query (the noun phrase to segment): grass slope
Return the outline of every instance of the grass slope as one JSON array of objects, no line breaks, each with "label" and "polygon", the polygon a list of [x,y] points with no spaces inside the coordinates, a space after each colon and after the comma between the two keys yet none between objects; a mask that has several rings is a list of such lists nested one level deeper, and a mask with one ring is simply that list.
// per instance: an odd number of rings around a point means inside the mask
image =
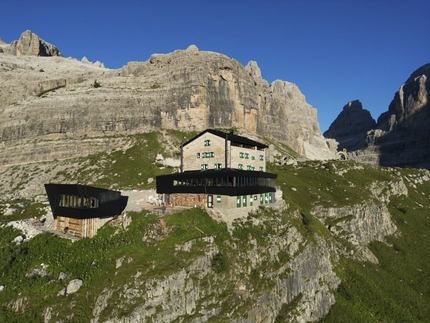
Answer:
[{"label": "grass slope", "polygon": [[[251,221],[237,227],[229,234],[225,225],[212,220],[203,210],[195,209],[165,216],[163,229],[158,226],[159,217],[147,212],[129,214],[133,220],[127,230],[112,226],[105,226],[94,239],[83,239],[74,243],[53,235],[43,234],[21,244],[11,242],[20,232],[6,226],[0,227],[0,285],[6,287],[0,293],[0,322],[42,322],[42,311],[48,307],[62,308],[55,320],[88,322],[92,315],[95,299],[106,288],[114,288],[139,271],[149,277],[162,277],[183,268],[189,262],[203,254],[207,242],[201,241],[193,245],[191,252],[175,252],[175,245],[207,236],[213,236],[219,252],[212,260],[213,275],[223,275],[231,270],[246,265],[247,260],[240,257],[238,251],[228,247],[233,244],[244,250],[249,239],[255,239],[261,246],[265,246],[279,223],[294,225],[309,242],[316,234],[328,240],[335,239],[322,223],[311,213],[314,206],[333,207],[352,206],[366,201],[374,202],[375,198],[369,191],[369,186],[377,183],[383,187],[388,182],[403,179],[408,189],[408,196],[392,196],[388,208],[399,231],[396,235],[387,238],[387,243],[372,242],[370,248],[379,260],[379,264],[365,263],[342,257],[335,267],[342,282],[335,292],[336,303],[320,322],[425,322],[430,315],[430,262],[428,258],[430,250],[430,200],[430,182],[421,180],[425,174],[424,170],[384,168],[373,168],[353,162],[330,161],[325,162],[307,161],[294,166],[268,165],[268,171],[278,174],[277,183],[284,193],[283,197],[292,209],[297,209],[302,218],[292,218],[267,209],[264,216],[274,222],[269,225],[253,225]],[[154,184],[147,180],[175,170],[156,163],[156,153],[162,153],[164,157],[177,156],[178,151],[167,147],[178,147],[179,142],[190,139],[194,134],[171,132],[165,133],[156,132],[130,137],[130,146],[126,149],[65,161],[74,167],[57,174],[57,181],[64,182],[71,181],[103,187],[120,188],[151,188]],[[12,215],[0,215],[0,225],[10,220],[42,215],[43,204],[28,200],[2,201],[0,209],[15,209]],[[223,302],[229,295],[219,295],[222,311],[213,321],[222,321],[231,310],[239,317],[245,314],[249,304],[232,301],[228,304]],[[113,315],[127,316],[138,303],[106,309],[100,314],[101,321]],[[66,296],[56,295],[73,278],[83,278],[84,285],[78,293]],[[255,292],[272,288],[270,282],[260,279],[256,272],[245,278],[254,286]],[[283,307],[276,321],[281,322],[295,306],[289,303]],[[163,239],[143,243],[143,238],[156,229]],[[263,271],[275,267],[280,268],[281,264],[267,263]],[[113,304],[122,298],[117,290],[112,296]],[[281,260],[287,263],[292,255],[280,255]],[[47,265],[43,275],[35,274],[43,265]],[[122,259],[127,264],[117,268],[117,259]],[[18,299],[21,303],[18,312],[13,309]],[[58,279],[61,272],[68,274],[65,279]],[[184,322],[191,321],[191,317],[183,317]],[[212,281],[201,282],[210,286]],[[21,185],[17,179],[16,188]]]}]

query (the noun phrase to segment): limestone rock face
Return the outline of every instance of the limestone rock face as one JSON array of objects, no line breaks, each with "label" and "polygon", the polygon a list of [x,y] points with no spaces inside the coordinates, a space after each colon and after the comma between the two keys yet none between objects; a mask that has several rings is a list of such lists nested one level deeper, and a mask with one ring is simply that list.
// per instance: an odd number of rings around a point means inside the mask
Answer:
[{"label": "limestone rock face", "polygon": [[[23,56],[19,58],[5,53],[0,55],[1,72],[0,77],[0,141],[5,153],[0,158],[0,164],[64,158],[68,155],[77,156],[89,153],[88,149],[69,142],[82,143],[81,138],[98,138],[96,144],[87,143],[93,152],[105,149],[104,144],[99,145],[100,137],[145,132],[162,128],[186,131],[200,131],[210,128],[228,128],[235,127],[251,134],[263,136],[286,144],[304,156],[315,159],[333,158],[335,153],[320,133],[316,110],[307,103],[304,96],[295,84],[278,80],[269,85],[261,76],[261,72],[256,62],[250,62],[245,68],[236,60],[217,53],[200,51],[194,44],[183,50],[178,50],[168,54],[153,54],[146,62],[131,62],[117,70],[109,70],[98,64],[90,64],[60,57],[37,57]],[[27,32],[21,43],[33,44],[35,35]],[[22,46],[15,45],[19,54],[27,53]]]},{"label": "limestone rock face", "polygon": [[53,45],[48,43],[29,30],[22,33],[18,41],[14,41],[12,42],[8,51],[9,53],[18,56],[16,57],[29,56],[62,56],[58,48]]},{"label": "limestone rock face", "polygon": [[419,127],[428,126],[430,113],[430,107],[429,103],[430,99],[430,80],[430,64],[426,64],[415,71],[400,88],[396,93],[392,101],[389,106],[388,111],[382,114],[381,115],[378,120],[378,128],[389,132]]},{"label": "limestone rock face", "polygon": [[396,93],[392,101],[389,106],[388,112],[384,113],[379,117],[377,128],[381,130],[378,135],[369,136],[369,143],[372,141],[379,151],[380,159],[379,164],[384,165],[409,166],[430,168],[430,64],[426,64],[415,71],[401,87]]},{"label": "limestone rock face", "polygon": [[363,147],[365,137],[368,131],[375,128],[376,124],[375,120],[371,116],[370,111],[363,109],[361,102],[357,100],[354,100],[345,105],[342,111],[324,134],[324,137],[335,139],[339,144],[339,149],[341,150],[345,148],[349,151]]},{"label": "limestone rock face", "polygon": [[409,166],[430,168],[430,65],[426,64],[415,71],[411,75],[395,94],[389,106],[388,111],[381,114],[376,124],[372,129],[370,119],[357,104],[348,104],[324,135],[336,139],[339,143],[339,148],[348,150],[348,157],[369,164],[387,166]]}]

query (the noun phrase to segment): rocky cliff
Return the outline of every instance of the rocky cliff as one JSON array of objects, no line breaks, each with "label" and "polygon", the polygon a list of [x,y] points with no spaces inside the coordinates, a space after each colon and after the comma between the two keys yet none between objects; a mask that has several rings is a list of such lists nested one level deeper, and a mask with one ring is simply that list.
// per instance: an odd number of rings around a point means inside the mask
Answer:
[{"label": "rocky cliff", "polygon": [[382,113],[375,124],[368,113],[355,101],[348,104],[324,135],[338,141],[341,149],[345,148],[348,152],[348,157],[357,160],[375,165],[394,166],[430,167],[430,126],[429,122],[430,112],[430,63],[415,70],[395,94],[386,112]]},{"label": "rocky cliff", "polygon": [[[168,54],[154,54],[146,62],[131,62],[117,70],[108,70],[101,65],[58,57],[37,57],[45,54],[60,55],[58,51],[41,42],[39,38],[30,32],[25,32],[18,41],[8,46],[2,45],[4,53],[0,54],[0,116],[1,144],[4,152],[0,158],[0,164],[10,164],[35,160],[48,160],[86,154],[97,149],[107,149],[98,143],[100,137],[145,132],[160,128],[190,131],[199,131],[209,128],[235,128],[287,144],[300,154],[309,158],[323,159],[335,156],[320,132],[315,109],[305,102],[305,98],[295,84],[278,80],[269,85],[261,76],[257,63],[251,61],[245,68],[237,61],[222,54],[200,51],[194,46]],[[88,146],[78,144],[85,138],[98,138],[94,145],[87,141]]]},{"label": "rocky cliff", "polygon": [[9,45],[0,40],[0,51],[14,55],[18,57],[27,56],[62,56],[58,48],[40,38],[29,30],[27,30],[21,34],[19,40],[14,41]]},{"label": "rocky cliff", "polygon": [[341,150],[345,149],[348,151],[352,151],[363,147],[365,137],[368,131],[375,128],[376,124],[375,120],[371,116],[370,111],[363,109],[361,102],[357,100],[350,102],[344,106],[342,111],[330,126],[328,130],[324,133],[324,137],[335,139],[339,144],[338,149]]}]

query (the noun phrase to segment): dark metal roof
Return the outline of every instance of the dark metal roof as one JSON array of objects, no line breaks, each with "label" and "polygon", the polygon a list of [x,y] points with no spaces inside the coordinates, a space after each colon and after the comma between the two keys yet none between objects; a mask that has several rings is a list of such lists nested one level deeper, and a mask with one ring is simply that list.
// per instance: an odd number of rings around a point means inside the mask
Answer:
[{"label": "dark metal roof", "polygon": [[111,199],[115,199],[119,197],[121,192],[95,187],[78,184],[55,184],[49,183],[51,184],[45,184],[45,188],[47,192],[53,189],[57,192],[64,194],[80,196],[95,197],[99,198],[100,195],[107,197],[107,200]]},{"label": "dark metal roof", "polygon": [[[121,193],[118,191],[114,191],[106,189],[76,184],[45,184],[45,189],[47,193],[49,201],[54,218],[58,216],[63,216],[80,219],[101,217],[109,217],[121,214]],[[97,208],[86,208],[88,209],[81,208],[63,207],[58,205],[59,196],[63,194],[82,197],[92,197],[98,199],[99,203]]]},{"label": "dark metal roof", "polygon": [[213,170],[206,170],[186,171],[181,173],[177,173],[162,175],[157,176],[157,178],[165,178],[163,177],[170,178],[178,179],[189,178],[196,178],[219,177],[230,177],[234,176],[251,177],[272,178],[276,179],[278,174],[267,173],[269,172],[233,169],[227,168],[229,169]]},{"label": "dark metal roof", "polygon": [[249,138],[233,134],[234,133],[229,133],[213,129],[206,129],[206,130],[202,132],[188,141],[183,144],[183,146],[187,145],[188,144],[201,136],[206,133],[210,133],[224,139],[227,137],[231,142],[252,146],[255,146],[259,148],[268,148],[268,146],[262,143],[249,139]]}]

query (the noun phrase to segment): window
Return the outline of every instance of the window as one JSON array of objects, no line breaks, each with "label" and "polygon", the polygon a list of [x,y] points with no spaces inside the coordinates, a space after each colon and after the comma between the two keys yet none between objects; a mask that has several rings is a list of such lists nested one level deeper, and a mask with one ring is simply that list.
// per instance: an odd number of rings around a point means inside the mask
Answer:
[{"label": "window", "polygon": [[222,168],[222,164],[220,163],[215,163],[214,168],[216,170],[220,170]]},{"label": "window", "polygon": [[98,199],[93,197],[89,198],[90,200],[90,206],[88,207],[93,208],[97,208],[98,206]]},{"label": "window", "polygon": [[94,197],[85,197],[62,194],[61,194],[58,201],[58,206],[64,207],[77,208],[97,208],[99,203],[98,199]]},{"label": "window", "polygon": [[253,167],[251,165],[247,165],[247,170],[252,170]]},{"label": "window", "polygon": [[214,156],[214,152],[203,152],[202,154],[202,158],[213,158]]},{"label": "window", "polygon": [[204,141],[204,146],[210,146],[210,144],[211,144],[209,139],[208,139]]},{"label": "window", "polygon": [[200,153],[197,153],[196,156],[198,158],[200,158]]},{"label": "window", "polygon": [[263,171],[263,167],[261,165],[259,168],[260,171]]},{"label": "window", "polygon": [[251,160],[255,160],[255,156],[253,156],[252,155]]},{"label": "window", "polygon": [[264,155],[259,155],[259,160],[263,161],[264,159]]},{"label": "window", "polygon": [[221,203],[221,195],[217,195],[216,201],[218,202],[216,203]]},{"label": "window", "polygon": [[243,154],[245,155],[245,159],[249,159],[249,154],[247,153]]},{"label": "window", "polygon": [[201,170],[208,170],[208,164],[201,164]]},{"label": "window", "polygon": [[243,164],[238,164],[238,168],[239,170],[243,170]]},{"label": "window", "polygon": [[244,158],[244,153],[242,152],[239,153],[239,158]]}]

